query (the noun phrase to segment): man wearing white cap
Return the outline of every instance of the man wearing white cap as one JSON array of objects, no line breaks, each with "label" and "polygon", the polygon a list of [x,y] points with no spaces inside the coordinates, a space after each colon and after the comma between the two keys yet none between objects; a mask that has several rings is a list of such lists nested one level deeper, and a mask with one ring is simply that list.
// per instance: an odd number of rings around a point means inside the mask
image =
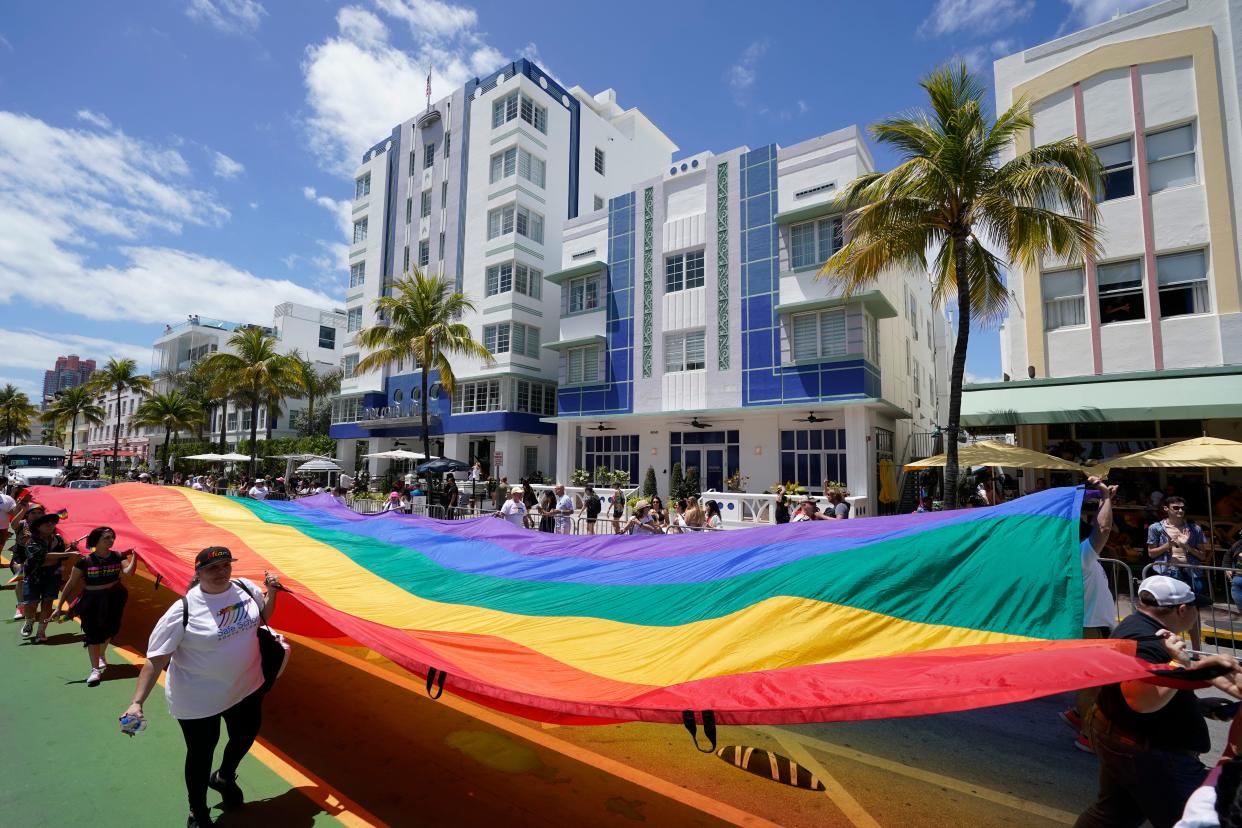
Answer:
[{"label": "man wearing white cap", "polygon": [[[1209,733],[1194,692],[1136,680],[1103,687],[1086,726],[1100,764],[1098,800],[1076,820],[1076,828],[1139,826],[1147,820],[1156,828],[1172,827],[1180,820],[1187,797],[1202,783],[1208,771],[1198,757],[1211,749]],[[1137,610],[1118,625],[1110,638],[1135,640],[1137,657],[1154,664],[1191,664],[1192,655],[1179,635],[1191,629],[1196,621],[1195,595],[1186,583],[1164,575],[1147,577],[1139,586]],[[1242,699],[1242,670],[1234,659],[1219,654],[1202,656],[1194,664],[1195,669],[1213,667],[1227,671],[1211,683],[1233,697]]]},{"label": "man wearing white cap", "polygon": [[494,516],[504,518],[517,527],[523,527],[527,511],[522,498],[524,491],[522,486],[514,486],[507,491],[511,499],[504,502]]}]

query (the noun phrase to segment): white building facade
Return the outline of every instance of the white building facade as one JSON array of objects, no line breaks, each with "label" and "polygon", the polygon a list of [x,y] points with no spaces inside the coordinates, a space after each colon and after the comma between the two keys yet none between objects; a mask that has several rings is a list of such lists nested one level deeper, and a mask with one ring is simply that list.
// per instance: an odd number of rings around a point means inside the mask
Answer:
[{"label": "white building facade", "polygon": [[[297,354],[315,364],[321,375],[338,367],[347,323],[346,312],[286,302],[274,307],[272,324],[262,328],[278,340],[278,351],[287,354]],[[167,325],[164,333],[153,344],[152,370],[157,393],[171,388],[170,376],[219,351],[229,351],[228,339],[245,324],[194,316],[176,325]],[[223,424],[227,450],[234,450],[240,441],[250,439],[251,410],[248,405],[230,402],[224,411],[219,407],[212,411],[205,430],[217,442]],[[296,436],[295,418],[305,411],[305,400],[298,398],[289,398],[282,401],[281,411],[270,414],[264,404],[259,407],[258,439],[266,438],[269,419],[273,438]],[[140,438],[151,438],[154,445],[162,444],[164,430],[157,427],[145,427]]]},{"label": "white building facade", "polygon": [[1239,81],[1242,76],[1242,22],[1237,4],[1210,0],[1166,0],[1139,11],[1001,59],[995,63],[997,107],[1002,110],[1023,96],[1031,103],[1035,124],[1016,149],[1075,135],[1092,146],[1105,166],[1106,180],[1099,207],[1100,251],[1091,261],[1047,261],[1036,269],[1010,269],[1011,309],[1001,334],[1003,371],[1013,381],[969,388],[963,402],[964,423],[969,426],[1013,425],[1023,445],[1086,459],[1105,459],[1113,454],[1205,433],[1237,439],[1242,408],[1242,318],[1239,258],[1242,140]]},{"label": "white building facade", "polygon": [[910,435],[934,432],[947,389],[949,335],[946,319],[932,308],[929,278],[923,272],[887,272],[868,289],[849,297],[816,273],[844,241],[843,218],[831,203],[847,182],[875,167],[859,131],[852,126],[784,149],[775,145],[684,158],[595,211],[565,223],[561,269],[544,277],[560,289],[559,335],[543,346],[558,356],[557,478],[564,480],[576,469],[625,469],[635,484],[652,467],[660,492],[666,492],[673,464],[696,469],[703,489],[763,491],[777,482],[796,482],[815,492],[839,483],[877,509],[885,486],[894,498],[898,468],[909,454]]},{"label": "white building facade", "polygon": [[[676,146],[638,110],[620,108],[611,89],[594,96],[577,87],[566,90],[530,61],[519,60],[482,79],[476,79],[392,130],[392,135],[368,151],[356,173],[342,394],[334,403],[332,434],[338,441],[338,457],[347,465],[364,466],[363,454],[387,450],[399,442],[421,449],[421,406],[428,404],[433,453],[470,461],[477,458],[488,473],[514,478],[539,471],[550,475],[555,466],[555,426],[542,419],[556,413],[557,358],[541,345],[555,338],[561,291],[543,277],[561,266],[564,221],[601,208],[607,199],[665,168]],[[375,322],[374,300],[391,292],[392,281],[416,267],[428,274],[447,277],[472,300],[477,310],[464,316],[475,338],[495,353],[494,365],[467,358],[453,360],[458,390],[450,400],[432,373],[430,400],[421,400],[420,376],[413,365],[397,364],[363,374],[355,370],[361,355],[355,333]]]}]

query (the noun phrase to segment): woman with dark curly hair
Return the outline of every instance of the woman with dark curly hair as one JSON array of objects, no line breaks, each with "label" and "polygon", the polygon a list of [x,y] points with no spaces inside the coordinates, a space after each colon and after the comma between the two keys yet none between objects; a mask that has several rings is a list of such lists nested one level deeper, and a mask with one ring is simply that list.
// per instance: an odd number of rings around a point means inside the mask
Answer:
[{"label": "woman with dark curly hair", "polygon": [[[86,546],[90,553],[78,559],[57,602],[58,607],[67,602],[71,602],[81,594],[81,598],[73,610],[80,618],[91,668],[86,684],[90,687],[98,686],[106,666],[106,645],[119,631],[128,594],[121,581],[121,576],[133,574],[138,559],[132,549],[119,553],[112,549],[117,537],[113,529],[101,526],[94,529],[87,535]],[[68,610],[58,608],[57,617],[63,617]],[[75,543],[71,548],[77,551]]]}]

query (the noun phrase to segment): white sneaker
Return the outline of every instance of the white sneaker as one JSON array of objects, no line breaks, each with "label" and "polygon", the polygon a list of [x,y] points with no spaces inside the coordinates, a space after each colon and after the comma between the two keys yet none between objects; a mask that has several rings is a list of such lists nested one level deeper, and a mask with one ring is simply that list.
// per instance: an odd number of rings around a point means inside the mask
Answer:
[{"label": "white sneaker", "polygon": [[24,615],[21,608],[16,609],[12,620],[24,620]]},{"label": "white sneaker", "polygon": [[99,685],[101,681],[101,670],[97,668],[91,671],[86,682],[87,687],[95,687]]},{"label": "white sneaker", "polygon": [[105,659],[102,656],[97,663],[97,670],[103,671],[108,665]]},{"label": "white sneaker", "polygon": [[33,632],[34,625],[33,621],[28,620],[23,625],[21,632],[21,638],[30,638]]}]

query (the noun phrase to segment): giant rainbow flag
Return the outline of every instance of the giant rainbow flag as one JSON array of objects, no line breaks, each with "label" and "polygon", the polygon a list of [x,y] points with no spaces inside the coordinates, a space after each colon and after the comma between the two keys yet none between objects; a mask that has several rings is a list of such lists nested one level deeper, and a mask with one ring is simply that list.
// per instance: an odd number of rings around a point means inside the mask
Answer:
[{"label": "giant rainbow flag", "polygon": [[413,672],[445,679],[448,691],[532,719],[572,723],[636,720],[679,723],[687,711],[711,711],[719,723],[773,724],[889,717],[975,708],[1148,675],[1125,642],[1081,641],[1083,579],[1079,554],[1080,489],[1056,489],[987,509],[763,527],[739,531],[661,536],[558,536],[532,532],[489,517],[445,522],[394,513],[363,517],[323,496],[288,502],[227,498],[180,488],[125,483],[93,491],[40,488],[35,498],[70,515],[60,529],[73,538],[103,524],[116,529],[119,548],[136,547],[144,563],[176,591],[186,589],[196,552],[209,545],[226,545],[239,560],[234,574],[260,581],[265,570],[278,571],[291,592],[279,602],[273,625],[288,632],[368,647]]}]

